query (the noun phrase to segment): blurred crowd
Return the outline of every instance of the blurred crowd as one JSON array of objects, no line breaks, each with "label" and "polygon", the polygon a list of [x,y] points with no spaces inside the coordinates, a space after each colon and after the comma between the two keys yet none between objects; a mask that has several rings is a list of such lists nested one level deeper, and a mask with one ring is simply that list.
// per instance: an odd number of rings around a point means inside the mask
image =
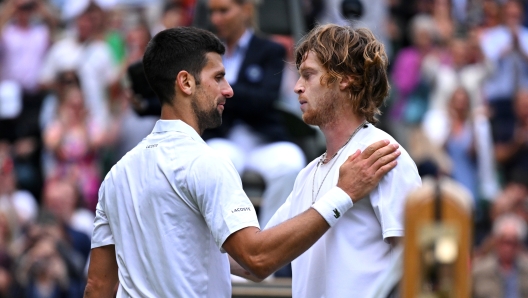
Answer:
[{"label": "blurred crowd", "polygon": [[[95,208],[100,183],[113,164],[150,132],[157,118],[154,112],[145,114],[145,102],[132,86],[133,66],[141,59],[150,37],[165,28],[193,25],[199,16],[197,6],[208,1],[188,0],[0,0],[0,297],[82,297]],[[528,260],[523,254],[527,244],[528,190],[528,2],[511,0],[371,0],[368,5],[362,0],[299,0],[304,28],[308,30],[318,23],[333,22],[370,27],[384,43],[390,56],[391,93],[384,108],[379,127],[389,132],[409,151],[423,176],[449,177],[466,188],[471,195],[474,208],[474,281],[476,297],[488,297],[489,293],[498,293],[495,297],[523,297],[528,294]],[[296,106],[296,95],[292,92],[297,73],[292,65],[285,63],[281,82],[272,89],[287,106]],[[305,154],[294,168],[300,170],[304,163],[325,151],[319,142],[296,142]],[[267,35],[286,50],[283,61],[291,61],[295,36]],[[212,19],[218,35],[229,44],[229,28]],[[253,121],[251,129],[267,129],[263,123]],[[249,68],[249,78],[259,75],[258,70]],[[272,156],[292,156],[277,149]],[[253,24],[251,29],[263,36],[267,36]],[[297,127],[286,127],[285,131],[295,134]],[[257,106],[253,120],[263,112]],[[223,11],[209,9],[213,17]]]}]

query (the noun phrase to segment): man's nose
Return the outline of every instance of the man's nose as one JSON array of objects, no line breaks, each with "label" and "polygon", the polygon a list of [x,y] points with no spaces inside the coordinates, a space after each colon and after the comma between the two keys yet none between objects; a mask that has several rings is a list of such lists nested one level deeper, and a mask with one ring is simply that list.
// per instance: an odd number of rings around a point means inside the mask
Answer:
[{"label": "man's nose", "polygon": [[300,84],[299,80],[294,87],[294,92],[298,94],[300,94],[304,92],[304,87]]},{"label": "man's nose", "polygon": [[226,98],[231,98],[234,94],[234,92],[232,88],[229,83],[226,82],[226,86],[222,89],[222,95]]}]

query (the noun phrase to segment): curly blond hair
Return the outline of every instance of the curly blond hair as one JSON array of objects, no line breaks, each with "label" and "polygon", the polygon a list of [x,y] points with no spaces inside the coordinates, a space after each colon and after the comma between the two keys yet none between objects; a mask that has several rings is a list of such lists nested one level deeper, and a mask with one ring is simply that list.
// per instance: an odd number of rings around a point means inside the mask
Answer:
[{"label": "curly blond hair", "polygon": [[307,56],[308,52],[313,51],[327,73],[321,77],[321,84],[330,84],[348,76],[352,78],[349,88],[351,99],[351,105],[357,115],[364,116],[368,122],[375,124],[379,121],[375,117],[381,113],[379,109],[388,95],[390,88],[387,72],[388,58],[383,44],[377,40],[371,31],[365,28],[356,29],[346,26],[332,24],[317,26],[301,39],[295,51],[295,61],[298,69]]}]

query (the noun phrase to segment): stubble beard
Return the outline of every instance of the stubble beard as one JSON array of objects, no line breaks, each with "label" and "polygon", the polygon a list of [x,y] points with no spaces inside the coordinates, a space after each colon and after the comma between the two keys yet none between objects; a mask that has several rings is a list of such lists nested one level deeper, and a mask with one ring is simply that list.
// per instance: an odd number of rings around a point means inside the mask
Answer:
[{"label": "stubble beard", "polygon": [[302,116],[303,120],[306,124],[313,125],[321,127],[327,126],[333,122],[337,121],[337,112],[340,107],[339,102],[337,96],[337,92],[331,90],[324,93],[317,101],[317,108],[309,108]]},{"label": "stubble beard", "polygon": [[196,117],[198,126],[202,132],[206,129],[209,129],[219,127],[222,123],[222,114],[217,109],[216,103],[209,109],[205,109],[201,108],[198,104],[198,98],[194,98],[191,103],[193,111]]}]

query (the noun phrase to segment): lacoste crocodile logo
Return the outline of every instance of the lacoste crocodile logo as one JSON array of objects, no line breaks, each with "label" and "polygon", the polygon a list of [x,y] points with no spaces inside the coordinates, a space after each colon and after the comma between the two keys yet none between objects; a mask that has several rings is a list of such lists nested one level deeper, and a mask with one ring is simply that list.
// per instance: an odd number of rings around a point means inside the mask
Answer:
[{"label": "lacoste crocodile logo", "polygon": [[334,216],[336,219],[340,217],[340,212],[336,209],[334,209],[333,212],[334,212]]}]

